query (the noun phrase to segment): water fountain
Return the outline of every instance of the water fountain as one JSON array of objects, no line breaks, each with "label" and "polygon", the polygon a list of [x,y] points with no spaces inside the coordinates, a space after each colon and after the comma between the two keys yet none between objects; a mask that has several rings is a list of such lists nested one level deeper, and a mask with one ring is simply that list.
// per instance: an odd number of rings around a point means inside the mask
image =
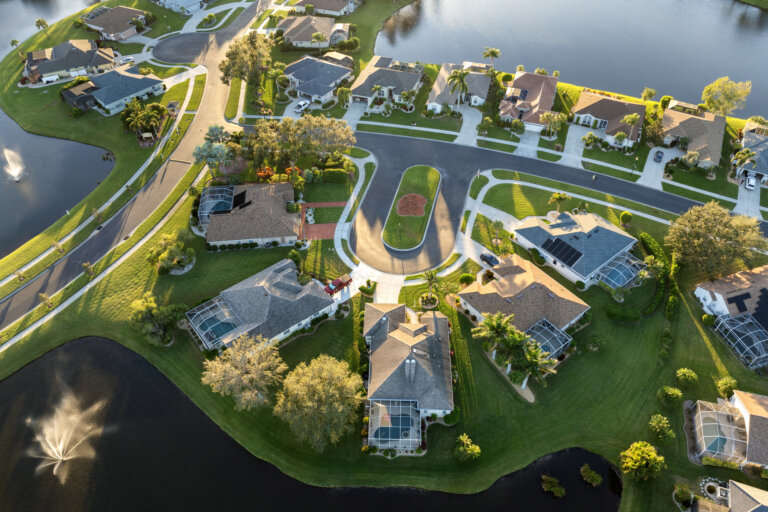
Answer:
[{"label": "water fountain", "polygon": [[42,460],[36,469],[36,474],[40,474],[50,468],[61,484],[66,482],[69,469],[68,462],[78,458],[85,459],[91,459],[95,456],[95,452],[89,440],[94,437],[101,435],[103,427],[97,420],[96,416],[106,401],[98,401],[86,409],[82,408],[80,403],[73,393],[66,391],[58,404],[50,415],[39,420],[27,420],[28,425],[35,430],[35,445],[28,451],[28,455]]},{"label": "water fountain", "polygon": [[12,179],[16,182],[20,182],[23,171],[23,162],[19,153],[8,148],[4,148],[3,153],[6,162],[5,171],[9,176]]}]

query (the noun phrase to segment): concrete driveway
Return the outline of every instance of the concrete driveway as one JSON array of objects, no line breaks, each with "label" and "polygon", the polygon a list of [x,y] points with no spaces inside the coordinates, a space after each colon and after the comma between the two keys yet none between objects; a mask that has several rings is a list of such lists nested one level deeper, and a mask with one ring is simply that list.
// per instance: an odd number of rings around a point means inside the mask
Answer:
[{"label": "concrete driveway", "polygon": [[[662,148],[652,148],[644,166],[641,176],[636,183],[642,185],[660,190],[662,189],[662,184],[665,165],[672,159],[683,156],[684,152],[677,148]],[[659,162],[654,162],[654,156],[658,150],[663,152],[663,159]]]}]

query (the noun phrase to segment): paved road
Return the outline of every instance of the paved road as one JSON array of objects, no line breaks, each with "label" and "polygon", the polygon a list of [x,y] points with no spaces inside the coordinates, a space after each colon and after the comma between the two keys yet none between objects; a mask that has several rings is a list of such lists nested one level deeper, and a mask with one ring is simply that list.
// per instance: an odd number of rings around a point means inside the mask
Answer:
[{"label": "paved road", "polygon": [[[464,201],[471,181],[478,169],[510,169],[595,190],[680,214],[698,203],[682,197],[601,174],[593,181],[593,173],[559,165],[555,163],[495,151],[443,142],[369,133],[357,132],[357,145],[372,152],[378,160],[379,166],[370,185],[375,194],[367,194],[354,221],[350,236],[350,246],[361,260],[379,270],[390,273],[413,274],[435,266],[450,256],[464,210]],[[395,251],[384,246],[380,235],[401,176],[405,169],[416,164],[427,164],[436,167],[444,176],[432,220],[429,224],[424,246],[412,251]],[[768,226],[764,221],[761,225],[763,232],[768,234]]]}]

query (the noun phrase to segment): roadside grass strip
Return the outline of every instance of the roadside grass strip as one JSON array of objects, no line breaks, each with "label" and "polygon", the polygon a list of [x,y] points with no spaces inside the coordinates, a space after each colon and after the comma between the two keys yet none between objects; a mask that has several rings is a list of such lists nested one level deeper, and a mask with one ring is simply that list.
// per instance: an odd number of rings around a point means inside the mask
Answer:
[{"label": "roadside grass strip", "polygon": [[[430,166],[418,165],[406,169],[402,177],[388,215],[382,234],[383,239],[386,244],[394,249],[403,250],[413,249],[421,244],[424,238],[427,227],[432,216],[432,212],[441,179],[440,172]],[[412,215],[402,214],[409,197],[401,203],[401,199],[408,195],[416,201],[424,201],[422,205],[415,206]]]},{"label": "roadside grass strip", "polygon": [[582,166],[587,170],[634,182],[636,182],[641,176],[643,172],[638,172],[632,173],[593,163],[590,162],[582,161]]},{"label": "roadside grass strip", "polygon": [[662,184],[662,187],[664,191],[691,199],[703,203],[714,201],[718,203],[729,210],[734,210],[736,203],[713,197],[707,194],[694,191],[673,185],[665,180]]},{"label": "roadside grass strip", "polygon": [[443,141],[452,142],[456,139],[457,135],[448,134],[446,133],[418,130],[397,126],[385,126],[369,124],[360,121],[355,128],[359,131],[386,134],[406,136],[410,137],[423,138]]},{"label": "roadside grass strip", "polygon": [[353,219],[356,213],[360,203],[365,195],[367,189],[375,170],[376,165],[372,162],[367,162],[364,168],[365,176],[361,191],[357,194],[345,222],[351,222]]},{"label": "roadside grass strip", "polygon": [[[461,257],[461,253],[453,253],[451,256],[436,268],[435,267],[435,272],[439,274],[441,272],[446,270],[452,265]],[[416,275],[405,276],[405,281],[411,281],[418,280],[422,279],[422,274],[416,274]]]},{"label": "roadside grass strip", "polygon": [[231,80],[229,92],[224,114],[227,119],[233,120],[237,116],[242,82],[240,78],[234,78]]},{"label": "roadside grass strip", "polygon": [[517,145],[513,144],[504,143],[491,141],[478,138],[477,141],[477,145],[482,148],[490,149],[499,151],[503,151],[509,153],[513,153],[517,149]]},{"label": "roadside grass strip", "polygon": [[202,100],[206,82],[207,74],[201,74],[196,76],[192,93],[189,103],[186,108],[186,110],[191,111],[196,111],[199,107]]},{"label": "roadside grass strip", "polygon": [[[219,25],[215,25],[211,28],[207,30],[198,30],[198,32],[213,32],[225,29],[235,21],[245,9],[244,7],[238,7],[231,12],[224,22]],[[217,15],[217,23],[220,23],[221,18]],[[230,12],[228,10],[223,12]]]},{"label": "roadside grass strip", "polygon": [[272,14],[273,10],[271,9],[266,9],[260,13],[250,28],[255,29],[259,28],[264,21],[268,16]]}]

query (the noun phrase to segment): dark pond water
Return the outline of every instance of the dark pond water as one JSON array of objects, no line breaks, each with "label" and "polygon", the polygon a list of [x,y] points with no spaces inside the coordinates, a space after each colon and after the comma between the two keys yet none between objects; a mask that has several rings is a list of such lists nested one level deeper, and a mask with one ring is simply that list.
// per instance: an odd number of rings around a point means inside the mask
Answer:
[{"label": "dark pond water", "polygon": [[435,63],[480,60],[484,46],[502,49],[502,58],[495,61],[496,69],[513,72],[519,63],[531,72],[537,67],[560,71],[563,81],[639,96],[645,85],[695,104],[699,101],[703,87],[719,76],[728,75],[735,80],[752,80],[753,86],[746,108],[736,114],[768,114],[768,66],[762,65],[768,62],[768,12],[730,0],[471,0],[417,0],[389,20],[377,37],[375,53],[401,59]]},{"label": "dark pond water", "polygon": [[[72,342],[51,352],[0,383],[0,511],[151,510],[284,510],[343,511],[361,508],[376,512],[440,510],[463,512],[467,510],[614,511],[619,509],[621,481],[609,462],[595,454],[576,448],[541,458],[526,469],[501,479],[485,492],[474,495],[456,495],[403,488],[378,489],[362,488],[331,489],[311,487],[288,477],[273,466],[251,456],[219,428],[158,371],[138,355],[109,340],[87,338]],[[559,478],[568,493],[560,501],[540,491],[539,477],[545,472]],[[606,482],[598,489],[589,488],[580,478],[577,470],[585,461],[602,474]],[[54,453],[75,457],[55,467]]]},{"label": "dark pond water", "polygon": [[[111,171],[114,162],[102,160],[103,149],[79,143],[29,134],[23,130],[0,109],[0,220],[0,257],[9,253],[65,215],[66,211],[88,195]],[[20,181],[16,182],[14,178],[21,171]],[[49,94],[57,94],[55,86]]]},{"label": "dark pond water", "polygon": [[[7,39],[1,42],[7,46],[11,39],[16,39],[23,41],[36,32],[35,22],[37,18],[44,18],[50,25],[62,18],[80,10],[89,5],[95,4],[99,0],[0,0],[0,33]],[[11,46],[3,47],[3,55]]]}]

